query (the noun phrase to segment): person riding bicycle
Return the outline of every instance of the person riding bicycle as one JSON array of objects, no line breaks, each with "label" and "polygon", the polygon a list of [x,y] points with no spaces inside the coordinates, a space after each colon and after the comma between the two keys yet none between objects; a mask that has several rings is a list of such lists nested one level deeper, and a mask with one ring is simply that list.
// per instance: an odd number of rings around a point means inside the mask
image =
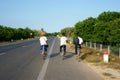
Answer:
[{"label": "person riding bicycle", "polygon": [[81,49],[81,45],[83,42],[83,40],[80,36],[79,34],[77,37],[73,39],[73,42],[75,46],[75,55],[77,56],[78,55],[79,56],[77,49],[79,49],[77,48]]},{"label": "person riding bicycle", "polygon": [[47,55],[47,50],[48,46],[47,41],[47,37],[45,36],[45,32],[41,32],[41,36],[39,40],[40,42],[40,50],[45,51],[41,53],[43,54],[41,55]]},{"label": "person riding bicycle", "polygon": [[[60,37],[60,53],[63,57],[66,53],[66,48],[67,38],[63,32],[61,39]],[[62,49],[63,47],[64,54],[62,54]]]}]

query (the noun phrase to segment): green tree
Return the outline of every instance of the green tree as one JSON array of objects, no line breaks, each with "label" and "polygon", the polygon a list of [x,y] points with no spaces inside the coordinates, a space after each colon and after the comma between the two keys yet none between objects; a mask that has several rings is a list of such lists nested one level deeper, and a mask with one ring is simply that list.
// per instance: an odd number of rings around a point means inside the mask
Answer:
[{"label": "green tree", "polygon": [[116,19],[120,18],[120,12],[113,12],[107,11],[109,12],[105,12],[101,13],[98,17],[98,20],[101,21],[107,22],[112,21]]},{"label": "green tree", "polygon": [[77,36],[78,34],[82,36],[82,38],[86,41],[91,41],[92,39],[94,28],[94,24],[95,24],[97,20],[95,18],[89,17],[89,18],[81,22],[78,22],[75,26],[74,32],[74,36]]},{"label": "green tree", "polygon": [[119,45],[120,47],[120,38],[119,40],[120,36],[120,19],[116,19],[116,20],[110,22],[109,25],[109,29],[108,30],[110,35],[109,35],[107,39],[111,44],[112,45]]},{"label": "green tree", "polygon": [[62,35],[64,32],[65,36],[70,37],[72,34],[74,28],[72,27],[67,27],[61,30]]},{"label": "green tree", "polygon": [[98,22],[94,25],[94,29],[93,38],[94,42],[98,42],[103,43],[109,42],[107,40],[107,37],[109,33],[107,35],[106,28],[108,27],[106,23],[102,22],[98,21],[100,22]]}]

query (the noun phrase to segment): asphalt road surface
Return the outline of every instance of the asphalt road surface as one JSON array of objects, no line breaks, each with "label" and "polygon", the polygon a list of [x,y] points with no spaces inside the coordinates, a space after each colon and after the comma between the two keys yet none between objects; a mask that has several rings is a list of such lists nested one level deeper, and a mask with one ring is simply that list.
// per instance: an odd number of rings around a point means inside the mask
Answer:
[{"label": "asphalt road surface", "polygon": [[43,59],[40,53],[39,46],[40,46],[39,41],[38,39],[25,41],[21,42],[14,43],[2,45],[0,45],[0,80],[105,80],[101,77],[84,63],[84,62],[81,61],[79,62],[76,60],[72,51],[69,51],[71,50],[67,48],[67,52],[65,60],[62,60],[62,58],[59,53],[59,39],[54,37],[49,37],[48,40],[49,47],[48,51],[48,55],[46,60],[43,60]]}]

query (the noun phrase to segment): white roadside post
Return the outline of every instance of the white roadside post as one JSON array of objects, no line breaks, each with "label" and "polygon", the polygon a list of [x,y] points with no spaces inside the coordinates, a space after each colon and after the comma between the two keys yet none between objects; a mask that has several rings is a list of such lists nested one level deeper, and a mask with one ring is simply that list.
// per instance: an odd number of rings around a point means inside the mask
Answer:
[{"label": "white roadside post", "polygon": [[108,53],[109,52],[105,51],[103,53],[103,58],[105,63],[108,63],[109,58]]},{"label": "white roadside post", "polygon": [[100,44],[100,51],[102,51],[102,44]]}]

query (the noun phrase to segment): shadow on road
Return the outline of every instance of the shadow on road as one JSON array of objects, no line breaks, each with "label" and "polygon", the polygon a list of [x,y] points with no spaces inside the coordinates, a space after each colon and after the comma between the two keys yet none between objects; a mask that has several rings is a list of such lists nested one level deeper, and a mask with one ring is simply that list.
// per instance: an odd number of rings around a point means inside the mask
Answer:
[{"label": "shadow on road", "polygon": [[70,58],[74,56],[74,53],[72,52],[67,52],[65,56],[65,60],[66,59]]},{"label": "shadow on road", "polygon": [[55,57],[61,54],[59,53],[54,53],[50,55],[50,59],[51,58]]},{"label": "shadow on road", "polygon": [[[74,53],[72,52],[66,52],[65,59],[66,59],[70,58],[74,56]],[[57,53],[53,53],[50,55],[50,59],[51,58],[55,57],[61,54],[59,53],[55,52]]]}]

